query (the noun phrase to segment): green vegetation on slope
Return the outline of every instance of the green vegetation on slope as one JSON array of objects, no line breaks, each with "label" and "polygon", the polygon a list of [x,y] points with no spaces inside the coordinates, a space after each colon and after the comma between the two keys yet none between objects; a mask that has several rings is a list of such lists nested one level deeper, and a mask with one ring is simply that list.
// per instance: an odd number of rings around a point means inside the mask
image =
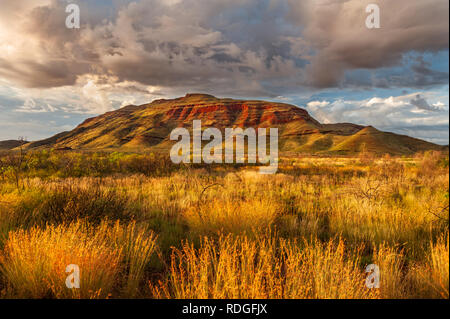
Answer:
[{"label": "green vegetation on slope", "polygon": [[260,101],[221,99],[209,95],[199,94],[189,94],[184,97],[170,100],[156,100],[149,104],[138,106],[132,105],[86,120],[70,132],[64,132],[47,139],[27,144],[27,149],[43,148],[96,150],[103,149],[140,150],[163,149],[168,150],[174,142],[169,139],[172,130],[178,127],[184,127],[191,130],[193,120],[202,120],[202,128],[215,127],[223,131],[225,128],[238,127],[247,128],[252,127],[279,128],[279,144],[282,151],[299,152],[313,154],[317,153],[357,155],[363,148],[378,154],[410,155],[420,151],[433,150],[444,150],[441,146],[405,136],[382,132],[370,127],[365,127],[349,123],[329,124],[321,124],[310,116],[304,109],[288,104]]}]

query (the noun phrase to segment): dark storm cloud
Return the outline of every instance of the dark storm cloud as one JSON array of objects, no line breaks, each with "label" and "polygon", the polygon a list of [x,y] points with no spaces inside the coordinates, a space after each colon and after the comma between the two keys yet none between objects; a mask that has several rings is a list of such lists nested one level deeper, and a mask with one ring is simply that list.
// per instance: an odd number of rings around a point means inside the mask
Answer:
[{"label": "dark storm cloud", "polygon": [[[448,12],[449,2],[442,0],[429,0],[413,1],[407,0],[385,1],[347,0],[300,1],[290,0],[293,9],[290,13],[291,21],[305,25],[305,37],[317,53],[312,57],[309,72],[311,84],[320,87],[330,87],[339,85],[346,70],[358,69],[375,69],[383,67],[390,67],[400,64],[405,53],[412,51],[423,52],[444,50],[448,48]],[[366,14],[362,14],[369,3],[376,3],[380,5],[381,29],[366,29],[365,24]]]},{"label": "dark storm cloud", "polygon": [[[368,89],[373,88],[406,88],[421,89],[448,84],[449,78],[448,72],[440,71],[447,69],[443,64],[441,70],[437,69],[421,55],[413,58],[409,57],[403,58],[399,67],[387,68],[381,68],[378,70],[368,70],[360,69],[347,71],[340,85],[347,87],[364,88]],[[442,51],[440,54],[433,54],[427,59],[432,60],[438,58],[442,58],[444,55]]]},{"label": "dark storm cloud", "polygon": [[250,96],[276,96],[285,92],[294,92],[300,87],[311,86],[320,88],[337,86],[382,87],[396,86],[417,87],[448,83],[448,73],[434,69],[424,60],[417,60],[405,74],[392,74],[371,78],[361,74],[348,78],[345,72],[361,69],[375,70],[400,65],[407,52],[428,52],[448,49],[448,0],[413,0],[380,1],[382,29],[370,30],[365,27],[366,5],[374,1],[344,0],[295,1],[291,0],[223,0],[118,1],[113,12],[93,1],[78,1],[82,10],[82,29],[70,30],[64,27],[66,1],[44,0],[35,1],[19,0],[2,6],[0,16],[0,37],[2,48],[0,52],[0,76],[27,87],[40,88],[73,85],[84,75],[107,75],[119,81],[133,81],[146,85],[214,92],[219,94],[232,93]]},{"label": "dark storm cloud", "polygon": [[418,93],[414,98],[410,100],[410,103],[420,109],[431,111],[436,109],[432,107],[431,107],[425,98],[421,97],[420,93],[419,95]]},{"label": "dark storm cloud", "polygon": [[[444,84],[448,83],[449,79],[449,74],[446,72],[435,70],[431,68],[431,63],[424,60],[425,59],[421,56],[416,59],[416,63],[410,68],[414,72],[414,76],[413,76],[415,87],[422,87],[434,85]],[[410,86],[413,86],[413,83],[410,83]]]}]

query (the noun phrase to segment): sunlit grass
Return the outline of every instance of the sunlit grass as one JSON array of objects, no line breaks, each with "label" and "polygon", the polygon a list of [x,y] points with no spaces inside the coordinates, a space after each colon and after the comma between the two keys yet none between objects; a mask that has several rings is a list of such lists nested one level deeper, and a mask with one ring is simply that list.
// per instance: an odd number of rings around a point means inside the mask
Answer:
[{"label": "sunlit grass", "polygon": [[364,286],[365,277],[359,268],[359,253],[352,257],[348,258],[342,240],[333,241],[323,244],[316,240],[311,243],[306,242],[298,243],[294,241],[279,239],[269,236],[260,236],[255,240],[244,236],[237,237],[229,236],[221,236],[216,242],[206,237],[202,239],[200,248],[196,250],[191,243],[186,242],[181,249],[175,249],[172,255],[170,270],[167,281],[151,287],[155,296],[162,298],[176,298],[183,299],[187,298],[202,299],[255,298],[259,299],[268,298],[369,298],[377,296]]},{"label": "sunlit grass", "polygon": [[[124,288],[129,296],[135,295],[139,284],[143,278],[144,268],[155,248],[155,238],[153,234],[147,235],[143,232],[137,230],[134,224],[124,226],[117,223],[111,225],[104,223],[97,227],[93,227],[85,222],[79,221],[70,225],[49,226],[43,229],[35,227],[28,230],[21,230],[10,232],[0,259],[0,269],[8,284],[7,291],[8,296],[26,298],[104,298],[112,296],[116,291],[118,283],[125,277]],[[65,283],[68,275],[65,271],[67,266],[73,264],[78,265],[80,269],[80,289],[68,289]]]},{"label": "sunlit grass", "polygon": [[[255,167],[172,167],[159,158],[118,154],[95,155],[83,154],[59,155],[50,153],[34,159],[39,165],[23,174],[20,190],[7,174],[0,176],[0,248],[1,262],[0,285],[3,296],[19,298],[129,298],[134,297],[157,298],[449,298],[448,268],[449,186],[448,156],[432,153],[409,158],[325,158],[282,157],[278,174],[261,176]],[[65,288],[65,266],[78,263],[81,270],[82,288],[72,290]],[[371,290],[365,287],[365,267],[372,262],[380,266],[380,288]],[[74,164],[69,171],[63,172],[66,163]]]}]

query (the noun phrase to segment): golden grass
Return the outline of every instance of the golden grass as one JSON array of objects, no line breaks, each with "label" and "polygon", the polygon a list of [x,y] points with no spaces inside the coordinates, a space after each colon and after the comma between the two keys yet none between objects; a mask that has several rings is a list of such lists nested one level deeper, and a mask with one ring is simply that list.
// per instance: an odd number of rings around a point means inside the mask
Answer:
[{"label": "golden grass", "polygon": [[186,221],[195,234],[212,234],[221,231],[228,233],[238,234],[251,231],[257,233],[272,226],[279,211],[275,205],[269,201],[261,199],[241,202],[237,206],[235,201],[212,201],[198,206],[194,206],[187,210],[184,214]]},{"label": "golden grass", "polygon": [[276,299],[281,298],[368,298],[376,296],[374,292],[365,287],[365,277],[359,268],[359,256],[347,258],[343,240],[333,241],[323,244],[316,240],[311,243],[305,242],[300,244],[294,241],[279,239],[269,236],[262,236],[254,240],[242,236],[222,235],[216,242],[208,237],[202,238],[200,249],[195,249],[191,243],[185,242],[181,249],[174,249],[171,262],[169,277],[167,281],[151,287],[155,296],[161,298],[174,298],[183,299],[187,298],[202,299],[213,298],[217,299],[238,298]]},{"label": "golden grass", "polygon": [[438,296],[448,299],[449,297],[449,238],[448,233],[441,236],[436,244],[431,243],[431,252],[429,258],[430,259],[431,271],[430,275],[431,277],[431,285],[435,290]]},{"label": "golden grass", "polygon": [[[117,284],[123,275],[126,279],[125,289],[131,296],[136,293],[139,282],[142,278],[144,268],[155,247],[155,238],[153,234],[147,237],[142,231],[137,231],[134,224],[123,226],[118,223],[110,227],[106,222],[97,227],[92,227],[83,222],[79,221],[70,225],[49,226],[44,229],[35,228],[10,232],[0,260],[1,270],[8,283],[8,294],[13,297],[30,298],[105,298],[113,295]],[[68,289],[64,283],[68,275],[65,271],[67,266],[73,264],[78,265],[80,269],[80,289]]]},{"label": "golden grass", "polygon": [[394,247],[390,247],[385,244],[380,244],[375,250],[373,256],[374,264],[378,265],[380,273],[380,284],[379,293],[383,298],[392,299],[405,298],[407,291],[405,291],[405,280],[402,272],[405,260],[402,250],[398,251],[398,248]]},{"label": "golden grass", "polygon": [[430,249],[428,252],[426,261],[423,263],[419,263],[410,268],[407,276],[407,280],[409,284],[409,292],[413,292],[415,298],[449,298],[449,241],[448,232],[437,239],[436,243],[430,243]]},{"label": "golden grass", "polygon": [[109,227],[105,224],[102,225],[102,230],[107,236],[109,241],[113,241],[115,247],[120,247],[122,254],[121,262],[126,266],[127,274],[123,294],[129,297],[136,297],[139,293],[139,286],[143,281],[146,267],[156,249],[156,236],[151,232],[149,233],[143,230],[138,230],[136,224],[132,223],[126,226],[123,226],[117,221],[113,227]]},{"label": "golden grass", "polygon": [[[111,176],[23,178],[24,189],[19,191],[11,180],[0,180],[0,283],[6,297],[59,298],[153,297],[164,298],[449,298],[448,268],[449,182],[448,160],[434,152],[413,158],[282,158],[278,175],[260,176],[254,168],[188,168],[168,175],[150,177],[131,173]],[[65,267],[69,264],[79,264],[82,274],[82,289],[76,290],[65,289]],[[381,274],[380,288],[370,290],[365,287],[365,266],[372,263],[379,265]]]}]

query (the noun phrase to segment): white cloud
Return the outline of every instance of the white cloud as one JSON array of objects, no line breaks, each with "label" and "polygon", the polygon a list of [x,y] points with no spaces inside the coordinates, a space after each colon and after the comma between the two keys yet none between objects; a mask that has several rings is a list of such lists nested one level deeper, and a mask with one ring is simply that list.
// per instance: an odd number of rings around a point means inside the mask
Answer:
[{"label": "white cloud", "polygon": [[58,108],[56,108],[51,105],[47,103],[38,105],[35,100],[31,98],[27,98],[22,106],[21,106],[14,110],[17,112],[26,113],[43,113],[56,112]]},{"label": "white cloud", "polygon": [[83,86],[81,91],[84,98],[84,102],[87,103],[88,109],[95,113],[104,113],[113,110],[111,103],[108,97],[107,93],[99,89],[93,80],[89,80],[86,85]]},{"label": "white cloud", "polygon": [[[437,98],[442,98],[435,92],[416,92],[416,93],[385,98],[374,97],[369,99],[361,100],[349,100],[339,99],[329,102],[325,101],[314,101],[307,103],[307,108],[313,117],[323,123],[332,123],[349,122],[364,125],[371,125],[379,129],[405,134],[441,143],[448,143],[449,109],[444,103],[438,101],[434,102]],[[429,108],[417,106],[417,101],[433,106],[433,108]]]},{"label": "white cloud", "polygon": [[437,109],[443,110],[445,108],[445,104],[439,101],[431,105]]},{"label": "white cloud", "polygon": [[307,104],[307,107],[313,110],[317,110],[319,108],[325,107],[329,105],[331,103],[327,101],[312,101]]},{"label": "white cloud", "polygon": [[371,107],[378,105],[385,105],[391,107],[396,107],[403,106],[407,103],[403,100],[403,97],[398,97],[394,98],[392,95],[391,97],[383,99],[384,98],[379,98],[375,97],[370,99],[364,106]]}]

